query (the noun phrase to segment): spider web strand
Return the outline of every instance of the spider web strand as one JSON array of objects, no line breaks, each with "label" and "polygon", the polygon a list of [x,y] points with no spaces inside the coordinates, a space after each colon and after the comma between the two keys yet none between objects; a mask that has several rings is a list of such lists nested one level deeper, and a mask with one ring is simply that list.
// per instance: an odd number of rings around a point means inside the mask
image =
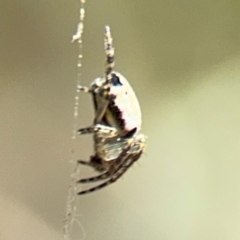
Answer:
[{"label": "spider web strand", "polygon": [[[64,240],[72,240],[71,235],[73,235],[73,231],[75,226],[80,229],[82,234],[82,238],[77,238],[82,240],[86,238],[86,233],[82,225],[80,220],[78,219],[81,215],[77,213],[78,200],[77,196],[78,188],[76,183],[77,179],[80,174],[80,170],[79,165],[75,159],[75,149],[76,141],[75,141],[77,134],[77,123],[79,112],[79,91],[76,87],[76,91],[74,100],[73,119],[72,142],[72,150],[70,162],[71,173],[70,178],[70,184],[68,189],[68,193],[65,213],[64,224],[63,228],[64,236]],[[72,42],[78,41],[78,59],[77,63],[78,71],[77,75],[76,86],[80,85],[82,76],[81,71],[83,54],[82,53],[83,44],[82,43],[82,39],[84,27],[85,9],[84,5],[86,1],[84,0],[80,0],[79,21],[76,33],[72,37]]]}]

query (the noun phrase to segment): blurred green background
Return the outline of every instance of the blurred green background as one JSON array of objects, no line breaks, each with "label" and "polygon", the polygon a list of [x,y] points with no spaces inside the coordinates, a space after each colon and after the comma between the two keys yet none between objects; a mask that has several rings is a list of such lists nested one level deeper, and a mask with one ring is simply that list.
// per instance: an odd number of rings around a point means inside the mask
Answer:
[{"label": "blurred green background", "polygon": [[[83,84],[88,85],[94,78],[103,74],[104,66],[103,31],[106,24],[111,25],[116,51],[116,69],[128,78],[137,93],[143,112],[143,132],[148,136],[146,153],[122,179],[102,191],[80,197],[79,201],[80,219],[89,239],[154,240],[210,240],[214,239],[223,240],[240,239],[240,78],[240,3],[236,0],[181,0],[154,0],[148,1],[130,0],[109,0],[95,1],[87,0],[86,11],[83,57]],[[68,186],[70,179],[69,161],[71,157],[73,109],[77,71],[77,44],[70,44],[71,37],[75,32],[78,20],[79,4],[78,0],[20,0],[0,0],[0,128],[0,194],[0,240],[55,239],[62,239],[62,230]],[[89,125],[93,117],[91,98],[83,94],[80,99],[79,127]],[[77,141],[76,158],[87,159],[92,152],[92,142],[90,137],[78,137]],[[80,235],[73,239],[81,239]],[[86,176],[85,168],[82,173]]]}]

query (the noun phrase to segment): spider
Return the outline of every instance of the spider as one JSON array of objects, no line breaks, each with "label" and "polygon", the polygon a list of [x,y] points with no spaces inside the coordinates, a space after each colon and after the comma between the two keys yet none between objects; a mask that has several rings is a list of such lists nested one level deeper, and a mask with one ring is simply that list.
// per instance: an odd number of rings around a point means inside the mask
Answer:
[{"label": "spider", "polygon": [[79,160],[79,164],[87,165],[92,167],[96,170],[103,173],[95,177],[78,180],[78,183],[83,183],[94,182],[107,179],[106,181],[101,184],[87,190],[82,191],[78,193],[80,195],[94,191],[104,187],[114,182],[122,176],[133,163],[139,159],[142,154],[145,147],[145,136],[139,133],[141,126],[141,112],[139,103],[135,94],[132,88],[126,79],[119,73],[113,71],[114,63],[114,49],[112,45],[112,38],[109,26],[105,26],[105,49],[106,57],[105,76],[94,80],[90,87],[78,86],[78,90],[92,94],[95,114],[93,125],[78,130],[78,134],[93,134],[94,142],[94,148],[95,154],[91,156],[89,161]]}]

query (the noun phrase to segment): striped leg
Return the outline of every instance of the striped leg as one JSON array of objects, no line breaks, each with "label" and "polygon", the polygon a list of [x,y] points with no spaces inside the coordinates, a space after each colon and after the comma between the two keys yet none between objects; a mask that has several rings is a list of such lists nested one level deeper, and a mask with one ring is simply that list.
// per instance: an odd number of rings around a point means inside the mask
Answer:
[{"label": "striped leg", "polygon": [[[127,156],[129,149],[130,151],[130,146],[128,146],[119,156],[117,159],[112,161],[112,163],[107,170],[103,173],[97,176],[89,178],[81,179],[76,182],[78,183],[86,183],[100,181],[108,178],[115,174],[119,169],[125,160],[126,155]],[[85,165],[92,166],[95,168],[95,164],[94,162],[90,162],[80,161],[82,160],[78,161],[78,162]]]},{"label": "striped leg", "polygon": [[105,48],[106,57],[105,74],[106,82],[109,82],[111,78],[112,71],[115,63],[114,55],[113,40],[111,34],[110,28],[109,26],[105,26],[105,42],[104,40]]},{"label": "striped leg", "polygon": [[99,124],[98,124],[84,128],[82,128],[78,130],[78,134],[83,135],[81,134],[86,134],[97,133],[99,138],[103,137],[101,138],[107,137],[109,138],[114,137],[118,135],[118,130],[113,127],[111,127]]},{"label": "striped leg", "polygon": [[131,167],[133,163],[139,159],[142,153],[143,152],[140,152],[136,155],[132,154],[126,158],[125,159],[122,165],[119,166],[119,168],[112,177],[111,176],[108,180],[101,184],[89,189],[79,192],[78,195],[81,195],[96,191],[109,185],[115,182]]}]

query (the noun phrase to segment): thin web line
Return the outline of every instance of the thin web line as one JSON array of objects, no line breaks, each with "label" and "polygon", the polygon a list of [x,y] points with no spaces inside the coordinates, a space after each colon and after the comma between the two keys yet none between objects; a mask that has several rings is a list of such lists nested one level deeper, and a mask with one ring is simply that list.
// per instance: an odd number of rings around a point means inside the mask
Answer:
[{"label": "thin web line", "polygon": [[[79,219],[81,215],[77,213],[78,209],[77,209],[79,198],[76,193],[79,191],[78,187],[76,183],[78,178],[80,175],[80,169],[77,163],[75,155],[75,151],[76,141],[75,141],[77,134],[77,123],[79,112],[79,91],[76,87],[76,91],[74,101],[73,121],[72,140],[72,149],[70,163],[71,173],[70,178],[70,182],[67,199],[63,230],[64,232],[64,240],[71,240],[74,232],[78,233],[80,231],[79,236],[77,233],[77,239],[82,240],[86,238],[86,233],[84,228]],[[85,5],[86,0],[80,0],[79,22],[78,24],[76,33],[72,37],[72,42],[78,41],[78,59],[77,63],[78,71],[77,75],[76,86],[80,85],[81,81],[82,73],[81,74],[82,60],[83,56],[82,51],[83,46],[82,41],[83,32],[84,28],[85,8],[84,3]]]}]

